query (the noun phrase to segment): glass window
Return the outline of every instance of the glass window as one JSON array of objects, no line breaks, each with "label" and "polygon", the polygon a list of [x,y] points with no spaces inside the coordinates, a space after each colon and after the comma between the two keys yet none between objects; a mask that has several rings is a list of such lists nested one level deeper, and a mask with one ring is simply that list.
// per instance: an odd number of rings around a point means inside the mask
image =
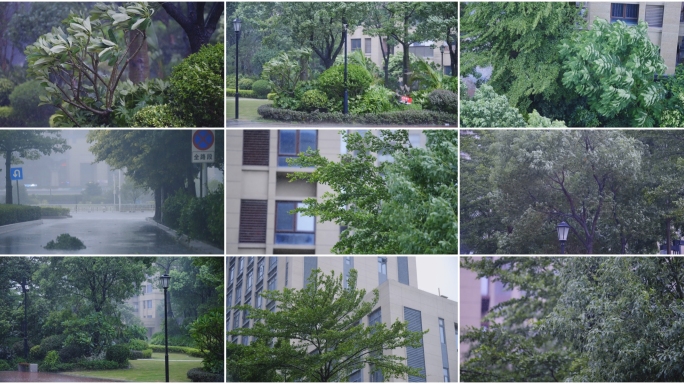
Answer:
[{"label": "glass window", "polygon": [[236,329],[240,327],[240,313],[238,310],[236,313],[235,311],[234,318],[233,329]]},{"label": "glass window", "polygon": [[456,323],[454,323],[455,336],[456,344],[456,350],[458,350],[458,340],[459,342],[458,333],[458,324]]},{"label": "glass window", "polygon": [[249,258],[248,256],[248,265],[252,266],[251,265],[253,264],[254,260],[254,256],[250,256]]},{"label": "glass window", "polygon": [[446,343],[445,338],[445,329],[444,320],[440,318],[439,319],[439,323],[440,341],[443,345],[444,344]]},{"label": "glass window", "polygon": [[638,24],[639,4],[631,4],[611,3],[611,23],[621,20],[627,24],[632,25]]},{"label": "glass window", "polygon": [[234,279],[234,267],[232,267],[230,268],[229,277],[229,283],[232,283]]},{"label": "glass window", "polygon": [[378,257],[378,272],[381,274],[386,275],[387,273],[387,258],[385,257]]},{"label": "glass window", "polygon": [[236,305],[242,301],[242,286],[240,285],[236,287],[236,294],[235,301]]},{"label": "glass window", "polygon": [[152,308],[152,300],[148,300],[147,303],[147,308],[150,309]]},{"label": "glass window", "polygon": [[300,152],[306,152],[308,149],[317,150],[317,130],[279,130],[278,162],[278,166],[287,167],[291,166],[287,162],[287,158],[295,158]]},{"label": "glass window", "polygon": [[361,39],[359,38],[357,39],[351,39],[351,51],[360,50],[361,48]]},{"label": "glass window", "polygon": [[256,301],[256,303],[255,308],[260,309],[262,308],[262,305],[263,299],[261,295],[262,290],[260,290],[256,292],[256,297],[255,295]]},{"label": "glass window", "polygon": [[273,269],[277,266],[277,256],[271,256],[269,259],[269,271]]},{"label": "glass window", "polygon": [[242,274],[244,269],[244,258],[242,257],[240,257],[239,262],[239,274]]},{"label": "glass window", "polygon": [[371,38],[365,38],[365,52],[366,54],[370,54],[371,52]]},{"label": "glass window", "polygon": [[248,345],[248,336],[242,336],[242,344],[244,345]]},{"label": "glass window", "polygon": [[152,293],[153,291],[153,286],[152,284],[148,284],[147,287],[147,293]]},{"label": "glass window", "polygon": [[258,279],[256,280],[260,281],[263,280],[264,272],[264,261],[263,259],[259,261],[257,272],[258,270]]},{"label": "glass window", "polygon": [[253,282],[253,271],[251,271],[248,273],[247,284],[247,289],[248,291],[251,290]]},{"label": "glass window", "polygon": [[227,297],[227,299],[226,303],[227,307],[231,307],[232,305],[232,293],[229,293]]},{"label": "glass window", "polygon": [[293,214],[288,213],[296,208],[307,207],[301,202],[289,202],[278,201],[276,204],[276,225],[275,244],[291,244],[314,245],[315,239],[315,217],[305,216],[300,213]]},{"label": "glass window", "polygon": [[276,277],[275,275],[270,278],[269,277],[268,283],[268,287],[267,285],[268,290],[275,290],[276,288]]},{"label": "glass window", "polygon": [[449,373],[449,372],[448,368],[443,368],[444,382],[450,382]]}]

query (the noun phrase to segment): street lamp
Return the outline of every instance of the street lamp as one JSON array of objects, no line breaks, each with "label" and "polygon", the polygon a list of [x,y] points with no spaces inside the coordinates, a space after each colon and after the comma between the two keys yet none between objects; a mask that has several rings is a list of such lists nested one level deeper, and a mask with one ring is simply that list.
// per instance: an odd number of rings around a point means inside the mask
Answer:
[{"label": "street lamp", "polygon": [[565,254],[565,246],[567,239],[567,237],[570,227],[567,223],[563,221],[557,225],[557,229],[558,237],[561,247],[561,254]]},{"label": "street lamp", "polygon": [[[238,109],[239,105],[239,94],[238,71],[238,64],[239,46],[239,42],[241,26],[241,19],[237,18],[233,20],[233,24],[236,37],[236,44],[235,67],[236,86],[235,101],[235,119],[237,120],[239,117],[239,113]],[[168,382],[168,376],[167,379]]]},{"label": "street lamp", "polygon": [[170,277],[168,274],[160,275],[160,279],[164,292],[164,307],[165,317],[164,321],[165,329],[165,358],[166,378],[166,382],[169,382],[169,368],[168,345],[168,337],[167,314],[167,289],[169,286]]},{"label": "street lamp", "polygon": [[444,54],[443,56],[445,49],[446,45],[444,44],[442,45],[441,45],[439,49],[441,54],[441,62],[442,74],[442,78],[444,75],[444,67],[443,62]]},{"label": "street lamp", "polygon": [[344,52],[344,86],[343,109],[343,114],[348,114],[348,95],[347,72],[347,31],[348,25],[345,19],[343,19],[343,30]]},{"label": "street lamp", "polygon": [[24,320],[22,325],[24,336],[23,342],[24,354],[24,358],[28,361],[28,355],[29,351],[28,346],[27,323],[27,297],[28,289],[26,277],[22,277],[22,279],[20,283],[22,291],[24,295]]}]

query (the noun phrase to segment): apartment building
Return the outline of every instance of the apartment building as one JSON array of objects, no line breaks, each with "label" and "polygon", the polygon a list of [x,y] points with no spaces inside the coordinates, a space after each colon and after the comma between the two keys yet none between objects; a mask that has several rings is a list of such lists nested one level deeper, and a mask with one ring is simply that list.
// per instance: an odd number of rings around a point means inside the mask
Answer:
[{"label": "apartment building", "polygon": [[596,2],[585,2],[582,9],[590,26],[597,17],[613,22],[621,20],[628,24],[635,25],[640,21],[646,21],[648,25],[648,34],[651,41],[660,48],[660,53],[667,67],[665,74],[670,75],[674,74],[676,65],[684,60],[684,2],[644,2],[622,3]]},{"label": "apartment building", "polygon": [[[364,289],[368,292],[366,300],[372,299],[372,290],[377,288],[379,292],[379,302],[365,321],[367,325],[382,321],[389,325],[396,320],[408,321],[409,330],[418,331],[430,330],[423,338],[423,345],[419,348],[398,348],[384,353],[404,357],[409,366],[421,369],[426,378],[409,376],[409,381],[426,382],[457,381],[458,325],[458,303],[449,299],[417,289],[416,258],[395,256],[377,257],[329,256],[325,257],[311,256],[236,256],[227,258],[227,307],[243,304],[275,311],[276,302],[267,302],[259,295],[266,290],[281,290],[286,287],[300,289],[304,287],[312,270],[318,268],[328,275],[332,271],[347,276],[351,268],[358,271],[357,288]],[[226,316],[226,326],[228,330],[253,326],[253,320],[246,319],[242,311],[228,309]],[[365,368],[353,373],[348,379],[353,382],[383,381],[378,372]],[[230,342],[247,345],[252,341],[249,337],[231,336]]]},{"label": "apartment building", "polygon": [[[318,149],[321,155],[333,161],[339,161],[340,154],[346,153],[346,146],[338,129],[304,130],[289,129],[285,130],[228,130],[226,144],[226,189],[227,205],[226,210],[227,254],[328,254],[339,238],[341,227],[333,222],[319,222],[316,218],[290,214],[290,211],[303,204],[303,200],[309,197],[322,198],[323,194],[331,191],[327,186],[308,183],[302,180],[290,181],[286,175],[295,171],[310,172],[314,169],[295,168],[288,165],[287,160],[308,149]],[[425,147],[425,137],[420,130],[409,130],[409,138],[413,147]],[[369,130],[355,130],[363,135]],[[388,155],[379,160],[390,160]]]},{"label": "apartment building", "polygon": [[132,309],[134,314],[142,321],[143,325],[147,330],[147,337],[151,338],[153,334],[163,330],[162,326],[163,318],[164,294],[163,289],[157,288],[158,275],[153,276],[148,276],[145,282],[142,283],[140,294],[132,297],[125,301],[125,305]]},{"label": "apartment building", "polygon": [[[366,57],[370,58],[380,69],[384,68],[383,51],[393,53],[403,52],[403,47],[400,45],[388,47],[386,39],[382,39],[377,36],[373,36],[365,35],[362,27],[358,27],[353,33],[349,33],[347,39],[348,52],[350,53],[356,50],[362,51]],[[451,59],[448,48],[445,41],[427,41],[410,44],[409,52],[414,54],[421,58],[440,65],[444,64],[444,75],[451,75]],[[441,46],[444,46],[443,52],[439,51]],[[452,45],[452,50],[456,52],[456,47]]]}]

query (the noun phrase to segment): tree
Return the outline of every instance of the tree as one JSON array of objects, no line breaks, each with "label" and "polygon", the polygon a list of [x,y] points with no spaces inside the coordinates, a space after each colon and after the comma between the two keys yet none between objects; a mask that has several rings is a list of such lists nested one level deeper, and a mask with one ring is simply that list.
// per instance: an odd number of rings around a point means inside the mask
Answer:
[{"label": "tree", "polygon": [[492,66],[492,75],[489,83],[497,93],[508,97],[512,105],[524,113],[535,107],[541,111],[540,104],[550,102],[555,104],[567,102],[568,96],[561,83],[561,64],[557,46],[564,38],[569,37],[575,27],[582,25],[583,21],[575,4],[568,2],[546,2],[542,3],[520,2],[470,2],[461,6],[461,74],[466,75],[474,71],[477,66],[483,67]]},{"label": "tree", "polygon": [[427,8],[426,13],[427,17],[416,27],[419,33],[426,37],[425,40],[432,40],[432,36],[437,40],[443,40],[447,46],[445,50],[450,58],[451,75],[456,77],[457,71],[457,61],[458,53],[457,44],[458,40],[457,36],[458,24],[458,8],[457,4],[449,2],[426,2]]},{"label": "tree", "polygon": [[[225,8],[225,2],[219,2],[210,3],[202,2],[192,2],[184,3],[185,9],[180,3],[162,2],[161,4],[164,9],[184,30],[190,42],[191,53],[195,53],[199,51],[202,46],[208,44],[210,39],[217,27],[217,25]],[[211,4],[211,8],[206,12],[205,8],[207,4]]]},{"label": "tree", "polygon": [[60,27],[42,36],[33,44],[27,47],[25,51],[29,65],[29,74],[44,86],[49,96],[40,97],[43,104],[54,104],[76,127],[83,123],[78,114],[92,115],[95,121],[89,123],[95,125],[108,124],[117,102],[117,88],[122,76],[132,60],[145,44],[129,45],[125,38],[139,30],[142,34],[141,41],[146,39],[146,30],[151,23],[153,10],[144,3],[132,3],[123,8],[113,4],[107,5],[100,3],[91,8],[88,16],[84,18],[72,13],[63,23],[66,27],[66,32]]},{"label": "tree", "polygon": [[6,204],[12,204],[13,200],[10,168],[12,163],[16,164],[20,164],[22,158],[34,160],[40,158],[41,154],[48,156],[53,152],[59,153],[63,153],[71,147],[66,144],[66,140],[61,138],[59,131],[37,130],[2,130],[0,133],[0,150],[5,158],[5,162]]},{"label": "tree", "polygon": [[384,10],[380,4],[377,4],[371,8],[368,17],[363,23],[364,31],[367,35],[380,37],[381,42],[380,47],[383,60],[384,86],[388,88],[394,88],[390,86],[389,74],[389,63],[390,57],[394,52],[394,48],[395,44],[382,28],[389,22],[388,15]]},{"label": "tree", "polygon": [[[249,311],[248,318],[255,320],[253,328],[239,328],[229,331],[230,335],[255,337],[257,341],[250,347],[253,359],[232,361],[230,365],[246,367],[269,363],[278,370],[280,376],[287,381],[343,381],[355,370],[371,364],[381,370],[384,378],[401,378],[407,375],[419,375],[418,370],[404,364],[405,358],[389,354],[382,354],[384,350],[409,346],[416,347],[420,345],[424,332],[415,332],[407,330],[407,322],[394,321],[389,327],[381,321],[366,327],[362,322],[364,317],[369,315],[378,302],[378,291],[374,289],[372,301],[364,301],[366,291],[356,289],[357,272],[350,270],[347,289],[343,284],[343,276],[326,275],[317,269],[311,272],[307,286],[301,290],[285,288],[281,291],[268,291],[262,294],[266,300],[275,300],[279,311],[274,312],[245,305],[233,307],[238,310]],[[276,338],[281,344],[274,349],[258,340],[268,341]]]},{"label": "tree", "polygon": [[149,194],[150,192],[149,188],[141,185],[129,177],[125,177],[125,179],[121,189],[121,192],[124,197],[133,204],[137,204],[139,199]]},{"label": "tree", "polygon": [[469,100],[462,97],[460,101],[460,114],[459,118],[461,127],[525,127],[526,124],[520,112],[510,105],[506,96],[497,94],[491,86],[486,84],[476,90],[473,98]]},{"label": "tree", "polygon": [[597,18],[589,30],[578,32],[561,44],[559,52],[563,62],[563,85],[586,98],[590,108],[608,121],[608,125],[649,127],[654,125],[656,121],[653,115],[659,115],[660,105],[665,96],[662,84],[654,81],[654,75],[662,75],[666,68],[658,47],[650,41],[647,23],[641,22],[635,28],[620,21],[613,23]]},{"label": "tree", "polygon": [[50,30],[54,27],[59,27],[64,19],[68,17],[71,12],[76,13],[86,11],[86,6],[81,3],[45,2],[36,3],[16,3],[19,7],[7,25],[7,31],[6,35],[9,39],[14,47],[20,50],[33,43],[47,30]]}]

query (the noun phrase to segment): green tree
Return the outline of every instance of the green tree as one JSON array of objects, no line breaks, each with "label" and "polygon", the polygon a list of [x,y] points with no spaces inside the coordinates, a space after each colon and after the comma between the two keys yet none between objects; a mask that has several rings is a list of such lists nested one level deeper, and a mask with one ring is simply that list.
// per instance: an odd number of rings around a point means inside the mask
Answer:
[{"label": "green tree", "polygon": [[452,76],[456,76],[457,72],[458,52],[457,46],[458,40],[457,36],[458,24],[458,7],[456,3],[448,2],[430,2],[426,3],[428,8],[426,11],[426,18],[418,24],[417,29],[419,33],[425,36],[425,40],[433,40],[444,41],[447,46],[444,51],[451,59],[450,64]]},{"label": "green tree", "polygon": [[510,105],[506,96],[502,95],[498,95],[490,85],[484,85],[476,90],[475,94],[472,99],[460,98],[460,113],[459,118],[461,127],[525,127],[526,124],[520,112]]},{"label": "green tree", "polygon": [[483,67],[492,66],[492,75],[489,83],[497,93],[508,97],[512,105],[524,113],[533,108],[540,109],[538,104],[547,101],[557,104],[567,102],[568,96],[561,83],[561,64],[557,45],[565,38],[569,37],[576,26],[581,26],[583,22],[575,3],[565,2],[471,2],[461,5],[461,61],[460,66],[461,74],[466,75],[474,71],[477,66]]},{"label": "green tree", "polygon": [[34,160],[40,158],[41,154],[49,156],[52,152],[63,153],[71,147],[66,144],[66,140],[61,138],[59,131],[37,130],[2,130],[0,133],[0,150],[5,158],[6,204],[12,204],[13,200],[12,195],[12,187],[10,169],[12,164],[21,164],[21,158]]},{"label": "green tree", "polygon": [[[361,321],[372,312],[378,300],[378,291],[374,289],[372,301],[363,301],[367,291],[356,289],[357,272],[350,270],[347,289],[343,284],[343,276],[326,275],[317,269],[312,271],[307,286],[301,290],[285,288],[281,291],[268,291],[262,294],[266,300],[275,300],[279,311],[273,312],[244,305],[233,308],[249,312],[248,318],[255,319],[253,328],[236,328],[229,335],[256,337],[257,342],[250,346],[253,359],[230,362],[234,366],[250,366],[267,363],[278,370],[280,376],[287,381],[343,381],[355,370],[369,364],[381,370],[384,378],[404,378],[408,375],[419,376],[418,369],[408,367],[404,362],[405,358],[389,354],[382,354],[384,350],[410,346],[417,347],[421,344],[424,332],[412,332],[407,329],[407,322],[394,321],[390,326],[381,321],[366,327]],[[277,348],[271,348],[257,340],[271,340],[275,338],[282,342]]]},{"label": "green tree", "polygon": [[664,96],[663,85],[654,81],[654,75],[662,75],[666,68],[657,46],[651,42],[648,33],[648,26],[644,21],[635,26],[629,26],[621,21],[613,23],[597,18],[589,30],[578,32],[561,44],[559,52],[563,62],[563,85],[586,98],[590,109],[607,119],[607,125],[649,127],[655,124]]},{"label": "green tree", "polygon": [[[164,9],[183,29],[190,43],[191,53],[199,52],[200,48],[204,45],[208,44],[218,25],[225,8],[225,2],[219,2],[210,3],[204,2],[196,2],[178,3],[164,2],[160,4]],[[209,4],[211,8],[205,9]],[[223,41],[222,37],[219,41]]]}]

